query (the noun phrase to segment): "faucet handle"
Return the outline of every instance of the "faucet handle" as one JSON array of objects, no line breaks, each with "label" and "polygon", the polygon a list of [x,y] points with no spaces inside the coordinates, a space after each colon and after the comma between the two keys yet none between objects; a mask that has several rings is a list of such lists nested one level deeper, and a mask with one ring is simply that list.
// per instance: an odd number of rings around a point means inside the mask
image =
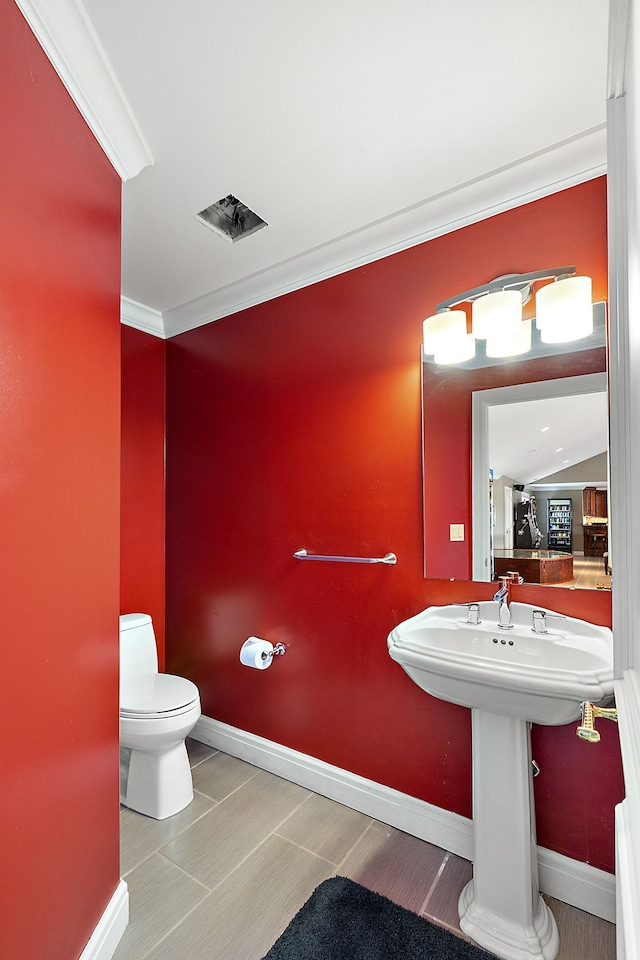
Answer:
[{"label": "faucet handle", "polygon": [[454,605],[458,606],[462,606],[466,607],[468,612],[467,623],[476,625],[481,623],[480,612],[480,606],[478,602],[469,602],[467,603],[459,603]]},{"label": "faucet handle", "polygon": [[534,609],[532,612],[532,632],[540,634],[547,633],[546,620],[546,610]]},{"label": "faucet handle", "polygon": [[591,743],[600,741],[600,733],[595,729],[594,724],[595,718],[600,717],[612,720],[618,723],[618,712],[616,708],[601,708],[588,701],[581,702],[581,720],[580,724],[576,729],[576,733],[579,738]]},{"label": "faucet handle", "polygon": [[542,609],[534,609],[532,612],[532,632],[539,634],[545,634],[548,632],[546,624],[547,618],[558,619],[566,619],[566,615],[554,614]]},{"label": "faucet handle", "polygon": [[479,603],[475,602],[471,602],[466,605],[468,610],[467,623],[474,624],[476,625],[481,623],[480,610]]}]

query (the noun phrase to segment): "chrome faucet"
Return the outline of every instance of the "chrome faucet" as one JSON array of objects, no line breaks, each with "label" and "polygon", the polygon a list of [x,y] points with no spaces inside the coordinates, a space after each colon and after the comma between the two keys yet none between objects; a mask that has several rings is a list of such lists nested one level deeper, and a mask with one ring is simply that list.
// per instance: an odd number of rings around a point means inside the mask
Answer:
[{"label": "chrome faucet", "polygon": [[510,607],[510,588],[512,584],[523,584],[523,578],[516,572],[510,572],[505,576],[499,577],[500,587],[494,595],[494,600],[499,603],[498,622],[498,627],[505,630],[513,628]]},{"label": "chrome faucet", "polygon": [[513,627],[509,605],[509,590],[510,578],[506,577],[499,577],[500,588],[494,595],[494,600],[499,603],[498,622],[498,627],[502,629],[509,629]]}]

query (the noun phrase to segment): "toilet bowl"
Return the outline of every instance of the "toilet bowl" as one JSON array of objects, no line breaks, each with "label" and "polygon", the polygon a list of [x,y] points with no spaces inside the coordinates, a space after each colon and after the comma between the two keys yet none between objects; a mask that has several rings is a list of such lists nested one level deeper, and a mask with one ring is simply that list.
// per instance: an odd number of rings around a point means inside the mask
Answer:
[{"label": "toilet bowl", "polygon": [[200,718],[201,710],[198,687],[186,678],[158,673],[157,653],[151,617],[145,614],[128,614],[120,616],[120,799],[125,806],[156,819],[164,819],[184,809],[193,798],[192,776],[184,740]]}]

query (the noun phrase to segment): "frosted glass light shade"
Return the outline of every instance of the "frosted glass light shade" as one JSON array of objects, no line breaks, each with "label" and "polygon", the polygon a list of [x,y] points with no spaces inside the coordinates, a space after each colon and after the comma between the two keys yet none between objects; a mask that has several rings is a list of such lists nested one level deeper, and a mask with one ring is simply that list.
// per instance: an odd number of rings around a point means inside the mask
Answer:
[{"label": "frosted glass light shade", "polygon": [[515,290],[504,290],[485,295],[474,301],[472,307],[472,334],[479,339],[495,339],[504,335],[516,333],[522,320],[522,297],[520,292]]},{"label": "frosted glass light shade", "polygon": [[444,348],[449,340],[463,339],[467,335],[466,316],[465,311],[455,310],[447,310],[429,317],[423,321],[423,335],[424,353],[429,354],[435,354],[440,348]]},{"label": "frosted glass light shade", "polygon": [[521,355],[530,351],[532,342],[532,321],[528,319],[520,322],[520,327],[515,334],[505,335],[496,339],[487,339],[486,346],[486,353],[487,357],[497,358],[515,356]]},{"label": "frosted glass light shade", "polygon": [[541,332],[541,341],[547,343],[556,343],[576,340],[589,336],[593,331],[592,285],[591,277],[568,277],[546,285],[536,293],[536,323]]},{"label": "frosted glass light shade", "polygon": [[475,356],[475,339],[473,334],[464,334],[463,336],[451,337],[447,342],[440,345],[434,355],[434,362],[441,365],[462,363],[471,359]]}]

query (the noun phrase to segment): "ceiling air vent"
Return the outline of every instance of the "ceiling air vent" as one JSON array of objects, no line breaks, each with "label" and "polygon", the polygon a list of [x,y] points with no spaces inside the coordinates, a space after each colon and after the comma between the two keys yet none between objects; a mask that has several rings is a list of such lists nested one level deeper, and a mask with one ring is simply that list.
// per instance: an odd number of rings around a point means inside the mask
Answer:
[{"label": "ceiling air vent", "polygon": [[196,215],[196,219],[232,242],[236,241],[256,232],[268,224],[265,221],[235,197],[230,194],[201,211]]}]

